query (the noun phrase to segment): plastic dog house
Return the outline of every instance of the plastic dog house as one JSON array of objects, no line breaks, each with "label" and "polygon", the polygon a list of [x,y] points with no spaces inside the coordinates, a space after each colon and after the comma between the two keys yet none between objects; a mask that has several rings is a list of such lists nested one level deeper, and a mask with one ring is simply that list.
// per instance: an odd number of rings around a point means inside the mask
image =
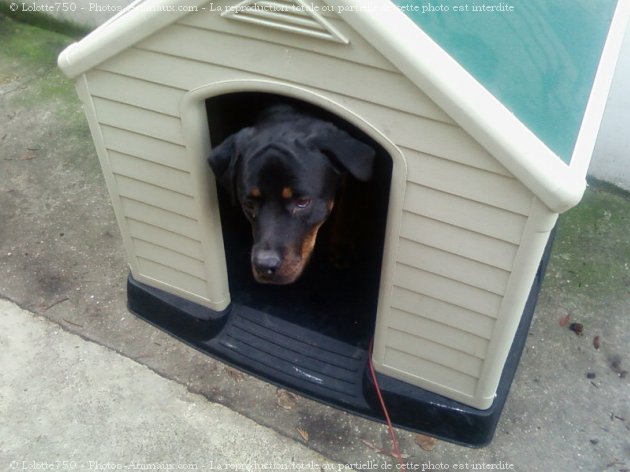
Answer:
[{"label": "plastic dog house", "polygon": [[[265,378],[324,401],[369,416],[380,417],[370,380],[365,375],[368,342],[374,340],[373,360],[396,423],[465,444],[480,445],[490,441],[520,354],[542,276],[541,263],[558,215],[578,203],[585,188],[585,177],[629,11],[626,0],[570,0],[505,2],[507,11],[466,12],[467,2],[449,2],[449,11],[423,11],[421,3],[397,1],[214,0],[148,0],[135,3],[59,56],[59,67],[74,80],[85,110],[127,252],[130,270],[129,303],[132,310],[195,346]],[[230,238],[212,174],[206,162],[217,129],[237,111],[248,114],[250,102],[285,96],[321,110],[371,139],[387,158],[386,216],[383,225],[382,256],[370,314],[365,315],[370,334],[350,340],[269,312],[232,295],[239,281],[228,275]]]}]

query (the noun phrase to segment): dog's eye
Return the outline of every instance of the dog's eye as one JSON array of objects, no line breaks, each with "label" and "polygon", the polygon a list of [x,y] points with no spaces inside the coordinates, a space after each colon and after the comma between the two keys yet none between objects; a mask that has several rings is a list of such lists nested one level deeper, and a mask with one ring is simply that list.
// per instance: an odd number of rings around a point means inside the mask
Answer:
[{"label": "dog's eye", "polygon": [[255,200],[253,199],[249,198],[244,200],[242,204],[244,209],[248,212],[251,213],[255,212],[257,205]]},{"label": "dog's eye", "polygon": [[311,202],[311,199],[307,198],[299,198],[295,200],[295,204],[296,208],[300,209],[304,209],[310,206]]}]

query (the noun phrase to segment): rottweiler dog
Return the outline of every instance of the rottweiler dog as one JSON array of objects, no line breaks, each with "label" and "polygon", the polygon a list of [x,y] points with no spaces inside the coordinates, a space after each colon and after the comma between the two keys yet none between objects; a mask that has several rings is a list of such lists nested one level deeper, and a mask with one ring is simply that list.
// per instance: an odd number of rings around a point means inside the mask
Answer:
[{"label": "rottweiler dog", "polygon": [[372,177],[375,152],[372,147],[356,139],[330,122],[325,121],[287,104],[273,105],[263,111],[253,126],[247,127],[229,136],[211,152],[208,161],[218,181],[228,192],[235,204],[239,204],[252,229],[253,237],[250,265],[256,282],[282,285],[292,283],[299,278],[311,257],[319,229],[330,215],[335,205],[335,199],[343,180],[349,177],[365,182]]}]

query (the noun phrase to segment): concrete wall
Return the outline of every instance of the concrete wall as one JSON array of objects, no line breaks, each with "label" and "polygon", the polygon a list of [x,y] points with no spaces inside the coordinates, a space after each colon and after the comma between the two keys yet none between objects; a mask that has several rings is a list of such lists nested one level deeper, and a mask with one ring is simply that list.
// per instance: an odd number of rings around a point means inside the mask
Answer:
[{"label": "concrete wall", "polygon": [[[589,171],[589,175],[616,185],[630,192],[630,30],[625,35],[624,44],[611,91]],[[65,20],[69,20],[84,26],[95,27],[103,23],[131,2],[130,0],[30,0],[26,2],[22,0],[0,0],[18,13],[28,14],[30,9],[35,9]]]},{"label": "concrete wall", "polygon": [[618,63],[611,91],[608,99],[607,106],[589,170],[589,175],[614,184],[630,192],[630,27],[626,32],[623,48]]}]

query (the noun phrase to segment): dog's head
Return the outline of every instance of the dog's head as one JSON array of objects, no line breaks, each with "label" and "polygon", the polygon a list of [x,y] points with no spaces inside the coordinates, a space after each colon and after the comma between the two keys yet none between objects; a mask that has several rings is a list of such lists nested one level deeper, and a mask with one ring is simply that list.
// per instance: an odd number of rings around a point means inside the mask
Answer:
[{"label": "dog's head", "polygon": [[302,118],[291,121],[277,121],[246,128],[230,136],[210,153],[209,163],[219,182],[230,194],[234,202],[238,202],[252,227],[253,239],[251,262],[254,277],[259,283],[290,284],[301,275],[312,254],[318,231],[330,214],[334,205],[336,190],[344,173],[364,182],[371,177],[375,153],[372,148],[329,123],[310,118]]}]

